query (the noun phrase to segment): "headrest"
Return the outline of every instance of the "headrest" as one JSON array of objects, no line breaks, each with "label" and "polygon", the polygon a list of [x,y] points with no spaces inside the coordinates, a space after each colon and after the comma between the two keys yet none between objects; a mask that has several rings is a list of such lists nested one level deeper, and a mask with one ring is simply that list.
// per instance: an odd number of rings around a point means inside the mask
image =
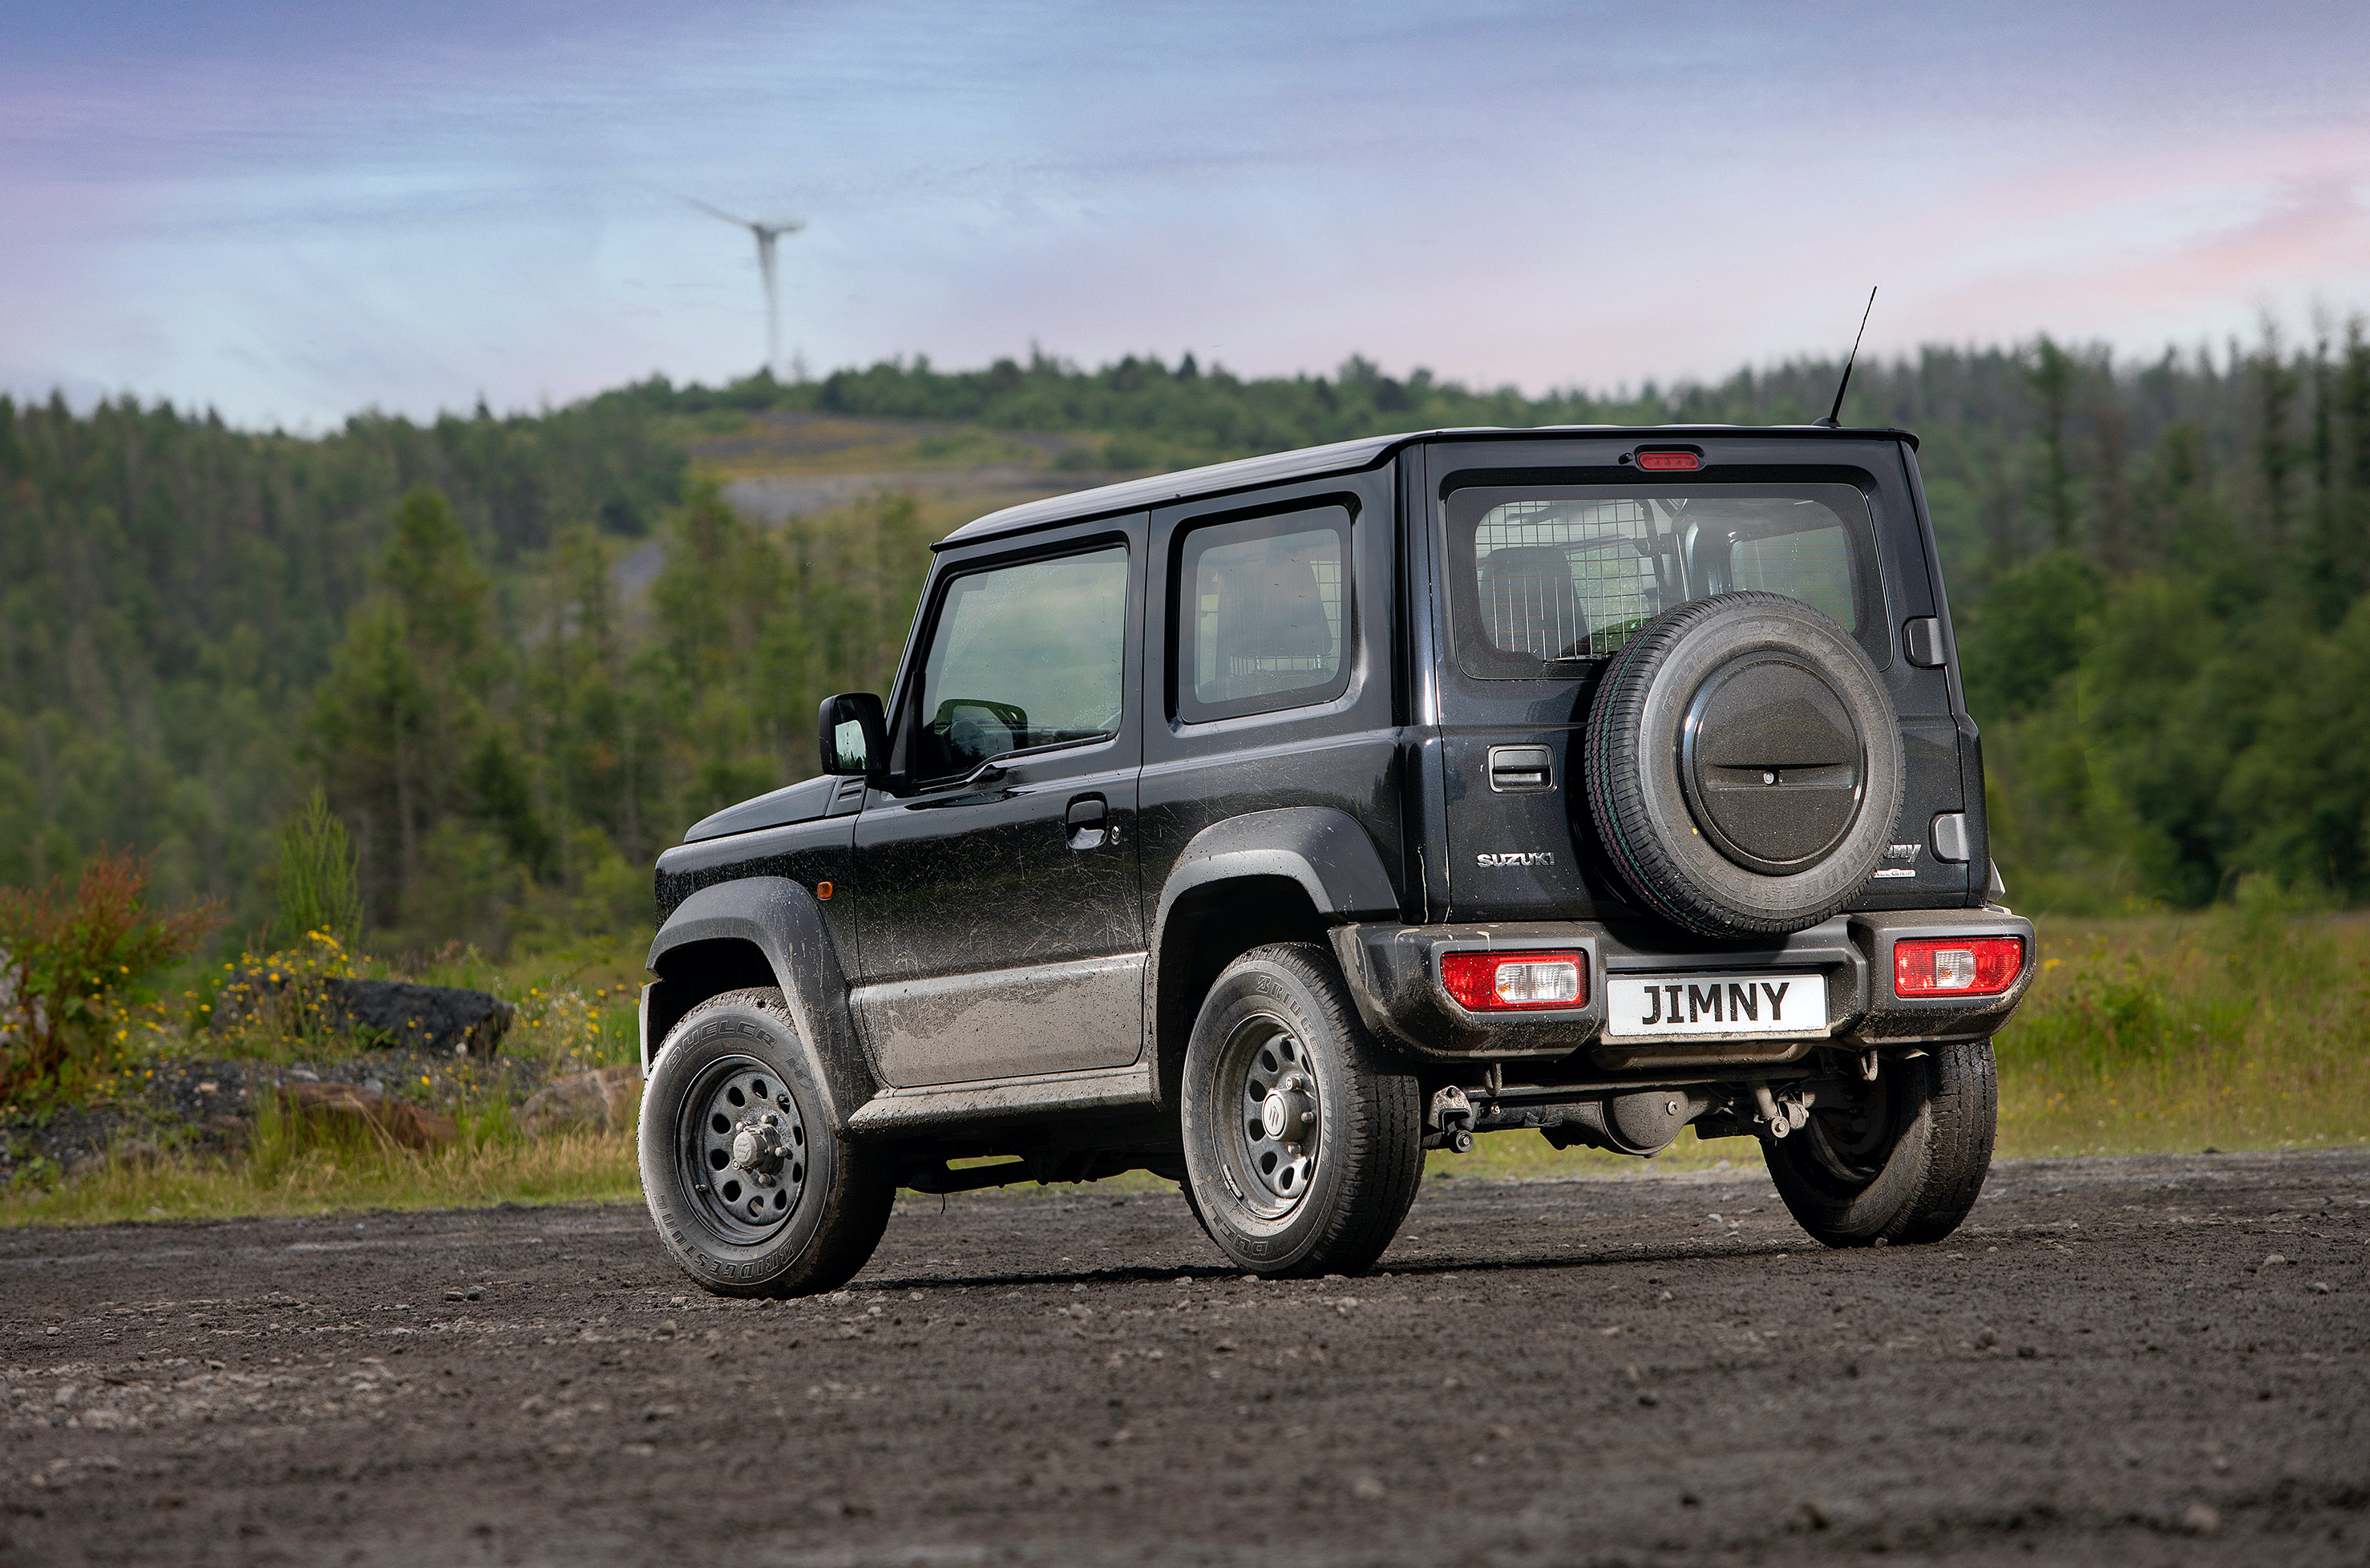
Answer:
[{"label": "headrest", "polygon": [[1501,648],[1548,658],[1588,635],[1589,626],[1574,588],[1570,560],[1562,549],[1545,545],[1500,548],[1482,557],[1478,567],[1483,619],[1490,641]]},{"label": "headrest", "polygon": [[1325,611],[1316,573],[1305,555],[1278,553],[1263,560],[1229,561],[1216,571],[1216,649],[1222,660],[1246,660],[1321,658],[1334,650],[1335,635]]}]

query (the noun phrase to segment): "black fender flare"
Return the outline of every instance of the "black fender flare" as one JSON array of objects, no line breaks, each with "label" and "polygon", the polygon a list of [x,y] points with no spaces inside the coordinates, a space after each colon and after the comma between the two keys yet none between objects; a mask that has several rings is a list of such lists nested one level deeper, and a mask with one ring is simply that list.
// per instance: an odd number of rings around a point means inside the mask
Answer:
[{"label": "black fender flare", "polygon": [[[705,996],[682,1000],[668,997],[669,968],[680,969],[700,944],[715,943],[752,945],[761,954],[787,1003],[801,1049],[826,1100],[825,1114],[834,1131],[845,1129],[848,1117],[878,1090],[847,1001],[848,984],[814,895],[800,884],[784,877],[758,876],[726,881],[695,892],[673,911],[655,936],[645,966],[661,978],[646,995],[643,1044],[645,1076],[668,1031]],[[760,982],[750,978],[721,989]]]},{"label": "black fender flare", "polygon": [[1214,884],[1254,878],[1282,878],[1298,884],[1321,919],[1332,923],[1398,920],[1402,902],[1373,835],[1355,817],[1337,807],[1276,807],[1237,816],[1214,824],[1195,835],[1175,860],[1159,893],[1148,935],[1145,1059],[1160,1066],[1156,1077],[1163,1103],[1174,1100],[1161,1039],[1160,967],[1173,910],[1184,896]]},{"label": "black fender flare", "polygon": [[1299,883],[1319,912],[1343,921],[1397,918],[1401,900],[1370,832],[1349,812],[1332,807],[1294,807],[1251,812],[1215,823],[1199,832],[1178,856],[1162,888],[1154,923],[1155,950],[1176,900],[1189,891],[1213,882],[1256,876],[1283,876]]}]

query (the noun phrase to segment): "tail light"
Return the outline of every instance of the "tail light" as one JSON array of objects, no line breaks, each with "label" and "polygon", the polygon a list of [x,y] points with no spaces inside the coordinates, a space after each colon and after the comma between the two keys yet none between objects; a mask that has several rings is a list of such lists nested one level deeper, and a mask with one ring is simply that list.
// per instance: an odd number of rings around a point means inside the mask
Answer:
[{"label": "tail light", "polygon": [[1588,967],[1584,954],[1573,951],[1510,953],[1458,952],[1442,956],[1442,978],[1451,996],[1464,1008],[1472,1012],[1579,1006],[1588,1001]]},{"label": "tail light", "polygon": [[1894,944],[1894,992],[1900,996],[1955,995],[1976,996],[1995,995],[2008,990],[2019,977],[2023,959],[2022,938],[2008,936],[1967,938],[1904,940]]}]

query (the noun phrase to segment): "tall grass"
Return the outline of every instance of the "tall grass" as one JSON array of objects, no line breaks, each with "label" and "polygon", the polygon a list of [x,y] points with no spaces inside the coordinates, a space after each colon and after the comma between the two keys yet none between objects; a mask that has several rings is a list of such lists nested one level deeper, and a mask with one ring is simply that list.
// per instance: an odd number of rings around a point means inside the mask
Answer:
[{"label": "tall grass", "polygon": [[309,934],[325,933],[335,939],[342,951],[352,952],[362,934],[362,906],[358,885],[358,855],[342,821],[329,810],[325,792],[316,785],[303,807],[282,825],[275,870],[279,936],[293,944]]},{"label": "tall grass", "polygon": [[2265,886],[2243,890],[2238,906],[2202,915],[2088,922],[2042,922],[2039,975],[2015,1022],[1998,1036],[2002,1152],[2027,1155],[2299,1147],[2370,1139],[2370,921],[2300,914]]},{"label": "tall grass", "polygon": [[231,1156],[155,1155],[112,1159],[97,1171],[45,1192],[24,1187],[0,1194],[0,1225],[101,1223],[129,1219],[187,1219],[359,1210],[461,1207],[505,1202],[627,1201],[639,1196],[633,1132],[556,1134],[530,1143],[519,1135],[505,1100],[461,1112],[459,1139],[432,1152],[406,1150],[352,1120],[290,1116],[269,1095],[258,1098],[256,1122],[245,1150]]}]

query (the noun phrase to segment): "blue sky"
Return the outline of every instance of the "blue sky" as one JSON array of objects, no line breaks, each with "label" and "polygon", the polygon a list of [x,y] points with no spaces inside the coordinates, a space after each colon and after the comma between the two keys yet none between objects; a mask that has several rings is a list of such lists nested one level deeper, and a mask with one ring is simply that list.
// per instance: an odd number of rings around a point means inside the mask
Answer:
[{"label": "blue sky", "polygon": [[818,370],[917,351],[955,366],[1041,347],[1081,361],[1189,349],[1249,373],[1329,370],[1350,351],[1481,383],[1608,387],[1840,349],[1869,282],[1883,283],[1870,348],[2022,338],[2042,329],[2138,352],[2249,332],[2265,310],[2303,331],[2316,311],[2370,310],[2370,6],[2345,5],[1737,6],[868,4],[325,4],[17,0],[0,46],[0,390],[168,396],[242,422],[318,429],[368,406],[403,412],[563,401],[653,372],[713,382],[758,364],[765,324],[751,242],[670,193],[810,223],[782,251],[786,338]]}]

